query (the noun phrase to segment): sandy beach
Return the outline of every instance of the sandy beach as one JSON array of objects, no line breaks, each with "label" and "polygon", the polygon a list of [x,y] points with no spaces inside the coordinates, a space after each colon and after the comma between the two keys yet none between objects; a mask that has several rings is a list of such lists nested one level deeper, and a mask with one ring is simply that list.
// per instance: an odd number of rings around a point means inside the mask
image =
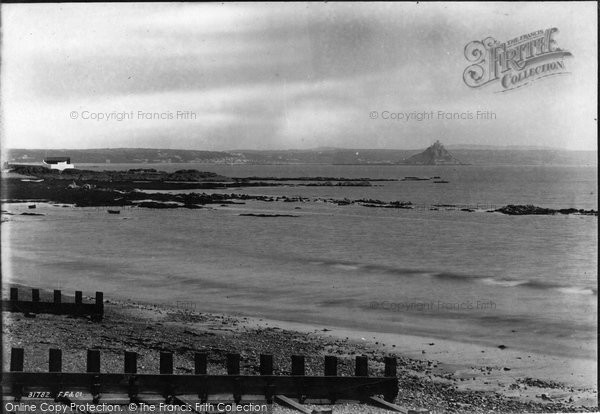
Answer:
[{"label": "sandy beach", "polygon": [[[548,357],[509,349],[494,349],[471,346],[430,338],[380,334],[279,322],[263,319],[211,314],[157,304],[105,299],[105,317],[101,323],[94,323],[85,318],[39,314],[26,316],[18,313],[3,313],[3,353],[7,356],[11,347],[25,347],[25,371],[43,371],[47,368],[48,348],[63,349],[63,370],[67,372],[83,372],[85,368],[85,351],[92,348],[101,349],[103,372],[122,372],[123,351],[136,351],[139,355],[139,372],[153,373],[158,371],[158,353],[162,350],[174,351],[175,373],[188,374],[193,371],[193,352],[204,351],[209,353],[209,373],[225,373],[224,359],[227,352],[241,353],[241,369],[243,374],[258,374],[258,360],[261,353],[274,354],[275,374],[289,374],[289,358],[293,353],[306,355],[306,374],[322,375],[324,355],[334,355],[339,357],[339,375],[352,375],[354,356],[368,355],[370,375],[382,375],[384,355],[397,356],[400,388],[396,403],[406,408],[425,408],[435,412],[477,413],[496,412],[585,412],[598,410],[596,389],[584,386],[595,367],[587,361],[564,361],[564,369],[556,370],[557,363],[546,363]],[[385,412],[362,404],[344,404],[335,406],[335,412]],[[283,407],[275,407],[275,412],[288,412]],[[51,292],[42,292],[42,299],[50,297]],[[4,357],[5,371],[8,359]]]}]

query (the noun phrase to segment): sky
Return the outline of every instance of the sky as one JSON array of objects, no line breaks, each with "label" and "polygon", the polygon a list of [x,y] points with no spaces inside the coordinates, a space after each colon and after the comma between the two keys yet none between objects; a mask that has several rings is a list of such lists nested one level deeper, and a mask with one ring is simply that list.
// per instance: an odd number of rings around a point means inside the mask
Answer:
[{"label": "sky", "polygon": [[[2,148],[85,148],[132,147],[211,150],[256,149],[304,149],[322,147],[420,149],[439,139],[443,144],[512,145],[540,146],[576,150],[597,150],[597,12],[595,3],[449,3],[271,3],[173,3],[3,4],[0,87]],[[470,64],[464,56],[467,43],[491,37],[501,42],[532,32],[554,27],[560,30],[553,36],[559,47],[573,54],[564,61],[568,74],[543,78],[521,88],[499,93],[499,84],[470,89],[463,80],[463,71]],[[492,119],[445,119],[447,113],[475,114],[493,113]],[[432,119],[406,119],[405,113],[431,113]]]}]

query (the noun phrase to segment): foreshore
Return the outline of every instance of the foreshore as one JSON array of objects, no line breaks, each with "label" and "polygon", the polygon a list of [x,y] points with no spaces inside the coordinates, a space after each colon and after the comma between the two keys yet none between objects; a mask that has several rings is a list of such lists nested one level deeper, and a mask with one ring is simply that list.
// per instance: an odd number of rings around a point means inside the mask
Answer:
[{"label": "foreshore", "polygon": [[[355,355],[369,356],[370,376],[382,375],[384,356],[397,356],[400,388],[396,403],[407,408],[426,408],[434,412],[477,413],[500,412],[597,412],[597,393],[593,388],[551,380],[558,373],[536,355],[509,349],[491,349],[428,338],[362,332],[332,327],[320,327],[239,316],[199,312],[181,307],[106,298],[105,303],[105,316],[102,322],[94,323],[84,318],[40,314],[27,316],[16,313],[4,313],[3,336],[3,353],[8,356],[11,347],[25,347],[25,371],[46,371],[49,347],[63,349],[63,371],[85,372],[85,350],[95,348],[102,352],[102,372],[122,372],[123,351],[137,351],[140,372],[153,373],[158,371],[158,353],[162,350],[174,351],[175,373],[186,374],[193,372],[193,352],[204,351],[209,353],[209,373],[225,373],[225,353],[240,352],[242,374],[257,375],[260,353],[274,354],[275,374],[289,374],[290,356],[294,354],[306,355],[306,374],[322,375],[324,355],[334,355],[339,358],[339,375],[352,375]],[[362,404],[345,404],[335,409],[350,412],[385,412]],[[563,370],[585,369],[583,365],[573,366],[571,360]],[[42,291],[42,301],[52,293]],[[3,369],[8,370],[6,356]],[[279,406],[275,412],[286,412]],[[533,371],[541,376],[532,377]]]}]

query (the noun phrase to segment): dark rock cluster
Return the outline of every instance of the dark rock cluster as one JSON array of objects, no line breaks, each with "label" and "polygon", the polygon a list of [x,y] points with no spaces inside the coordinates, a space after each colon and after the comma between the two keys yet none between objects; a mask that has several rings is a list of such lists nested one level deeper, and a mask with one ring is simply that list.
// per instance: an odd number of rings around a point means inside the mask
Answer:
[{"label": "dark rock cluster", "polygon": [[507,205],[494,211],[509,215],[543,215],[566,214],[570,214],[593,215],[597,216],[598,212],[595,210],[588,210],[571,208],[565,209],[553,209],[540,207],[532,205]]}]

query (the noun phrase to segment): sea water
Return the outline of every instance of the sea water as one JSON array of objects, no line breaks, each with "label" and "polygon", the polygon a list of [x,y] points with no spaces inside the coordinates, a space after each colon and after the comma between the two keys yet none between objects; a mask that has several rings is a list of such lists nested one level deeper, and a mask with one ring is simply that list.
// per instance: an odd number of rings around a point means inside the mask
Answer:
[{"label": "sea water", "polygon": [[[300,203],[250,201],[229,206],[211,205],[199,210],[161,210],[124,208],[120,215],[108,215],[105,208],[77,208],[40,204],[35,211],[45,216],[9,216],[10,221],[2,224],[4,280],[39,287],[88,292],[105,291],[105,298],[131,299],[171,304],[189,309],[262,317],[278,320],[452,339],[464,342],[506,346],[551,354],[596,359],[597,295],[597,217],[573,215],[537,216],[510,216],[484,211],[466,212],[455,209],[385,209],[328,203],[325,198],[371,198],[429,204],[532,204],[556,208],[569,207],[597,209],[596,167],[504,167],[262,166],[193,166],[182,164],[157,169],[195,168],[231,176],[317,176],[387,178],[440,175],[448,184],[419,181],[373,182],[374,187],[275,187],[227,189],[228,193],[263,194],[310,197],[311,201]],[[240,213],[286,213],[297,217],[240,217]],[[15,214],[28,210],[26,204],[2,206]]]}]

